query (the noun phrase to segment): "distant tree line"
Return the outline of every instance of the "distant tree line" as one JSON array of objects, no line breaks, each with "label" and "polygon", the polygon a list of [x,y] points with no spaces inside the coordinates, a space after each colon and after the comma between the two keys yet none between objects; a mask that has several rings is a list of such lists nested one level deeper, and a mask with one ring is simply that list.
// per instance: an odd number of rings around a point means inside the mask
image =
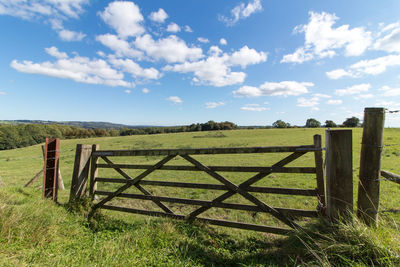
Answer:
[{"label": "distant tree line", "polygon": [[[304,127],[309,128],[315,128],[324,127],[328,128],[343,127],[358,127],[362,126],[360,122],[359,118],[352,116],[354,117],[348,118],[343,122],[344,123],[338,125],[334,122],[331,120],[326,120],[324,125],[323,125],[317,120],[313,118],[307,119],[306,123]],[[276,120],[272,125],[273,128],[298,128],[302,126],[293,126],[288,123],[281,120]]]},{"label": "distant tree line", "polygon": [[193,124],[186,126],[158,127],[149,127],[137,129],[126,128],[120,129],[86,129],[78,127],[55,124],[22,124],[14,125],[8,124],[0,125],[0,150],[4,150],[29,146],[41,143],[43,143],[46,137],[66,139],[100,137],[119,136],[157,134],[162,133],[193,132],[198,131],[230,130],[237,129],[237,125],[231,122],[221,122],[207,121],[209,122]]}]

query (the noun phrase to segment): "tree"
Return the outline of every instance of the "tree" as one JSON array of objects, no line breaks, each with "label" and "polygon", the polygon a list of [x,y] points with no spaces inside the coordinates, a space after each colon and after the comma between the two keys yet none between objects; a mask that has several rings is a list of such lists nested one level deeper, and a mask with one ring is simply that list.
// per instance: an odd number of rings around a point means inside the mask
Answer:
[{"label": "tree", "polygon": [[276,120],[278,121],[274,122],[272,126],[275,128],[287,128],[287,123],[281,120]]},{"label": "tree", "polygon": [[336,123],[331,120],[326,120],[325,123],[325,127],[330,128],[332,128],[337,127]]},{"label": "tree", "polygon": [[316,128],[321,127],[321,123],[315,119],[313,118],[309,118],[311,119],[307,119],[305,127],[306,126],[308,128]]},{"label": "tree", "polygon": [[346,127],[356,127],[360,126],[360,120],[356,117],[352,116],[354,117],[348,118],[343,122],[343,126]]}]

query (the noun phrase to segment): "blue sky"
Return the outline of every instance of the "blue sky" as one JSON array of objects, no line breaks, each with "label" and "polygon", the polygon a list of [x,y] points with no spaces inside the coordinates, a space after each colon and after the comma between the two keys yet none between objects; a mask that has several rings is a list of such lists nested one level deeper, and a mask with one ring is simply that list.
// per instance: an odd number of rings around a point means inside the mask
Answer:
[{"label": "blue sky", "polygon": [[[177,125],[209,121],[231,121],[241,125],[270,125],[278,119],[297,125],[304,125],[308,117],[322,121],[331,120],[340,123],[352,115],[361,118],[364,107],[377,106],[395,110],[400,108],[400,0],[372,1],[278,1],[256,0],[230,1],[191,0],[125,1],[51,0],[0,0],[0,119],[22,119],[104,121],[127,124],[166,125]],[[388,115],[386,126],[400,126],[400,115]]]}]

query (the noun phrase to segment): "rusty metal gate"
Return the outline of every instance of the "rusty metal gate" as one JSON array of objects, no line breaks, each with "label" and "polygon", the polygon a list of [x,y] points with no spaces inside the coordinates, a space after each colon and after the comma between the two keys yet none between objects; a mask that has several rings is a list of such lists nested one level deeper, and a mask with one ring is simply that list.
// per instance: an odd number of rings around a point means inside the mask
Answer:
[{"label": "rusty metal gate", "polygon": [[[321,139],[321,135],[314,135],[314,145],[263,147],[217,148],[187,149],[160,149],[138,150],[96,150],[92,151],[90,179],[90,193],[92,197],[101,197],[93,207],[93,211],[97,209],[105,209],[154,216],[161,216],[190,221],[196,220],[215,225],[281,234],[286,234],[298,226],[293,217],[316,217],[323,212],[325,205],[323,162]],[[237,166],[207,166],[192,156],[195,155],[238,154],[248,154],[250,153],[291,153],[270,167]],[[257,212],[262,212],[270,214],[288,227],[284,228],[208,218],[198,216],[212,208],[219,208]],[[316,189],[283,188],[252,186],[272,173],[310,173],[316,175]],[[308,196],[317,198],[319,204],[317,210],[308,210],[281,208],[275,208],[250,193],[268,193],[289,195]],[[227,191],[210,201],[154,195],[143,186],[154,186],[184,188]],[[179,182],[147,180],[144,179],[156,170],[185,171],[199,171],[204,172],[219,182],[219,184]],[[162,211],[138,209],[120,206],[110,205],[109,202],[117,197],[153,201]],[[115,164],[112,158],[130,156],[166,156],[153,165]],[[217,172],[247,172],[256,173],[252,177],[237,185]],[[285,166],[309,152],[314,153],[315,167],[287,167]],[[175,203],[200,206],[187,214],[177,214],[164,203]],[[100,169],[113,168],[122,178],[105,178],[98,174]],[[99,183],[123,184],[114,191],[106,191],[96,190]],[[253,204],[229,203],[223,202],[237,194]],[[165,165],[176,157],[180,157],[189,162],[191,166]],[[143,169],[144,171],[138,175],[133,177],[127,173],[127,169]],[[135,186],[142,194],[126,193],[127,189]],[[99,163],[100,157],[105,163]]]}]

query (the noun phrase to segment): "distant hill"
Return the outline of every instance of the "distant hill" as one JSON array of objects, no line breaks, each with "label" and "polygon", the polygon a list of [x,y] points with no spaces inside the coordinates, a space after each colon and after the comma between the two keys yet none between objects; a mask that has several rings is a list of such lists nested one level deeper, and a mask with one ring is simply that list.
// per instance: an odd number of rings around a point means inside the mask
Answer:
[{"label": "distant hill", "polygon": [[65,125],[84,128],[87,129],[95,129],[99,128],[104,129],[121,129],[123,128],[138,129],[150,127],[163,127],[161,126],[138,125],[131,126],[133,125],[128,125],[120,124],[105,122],[97,122],[75,121],[55,121],[33,120],[0,120],[0,124],[43,124],[41,125],[48,124],[54,124]]}]

